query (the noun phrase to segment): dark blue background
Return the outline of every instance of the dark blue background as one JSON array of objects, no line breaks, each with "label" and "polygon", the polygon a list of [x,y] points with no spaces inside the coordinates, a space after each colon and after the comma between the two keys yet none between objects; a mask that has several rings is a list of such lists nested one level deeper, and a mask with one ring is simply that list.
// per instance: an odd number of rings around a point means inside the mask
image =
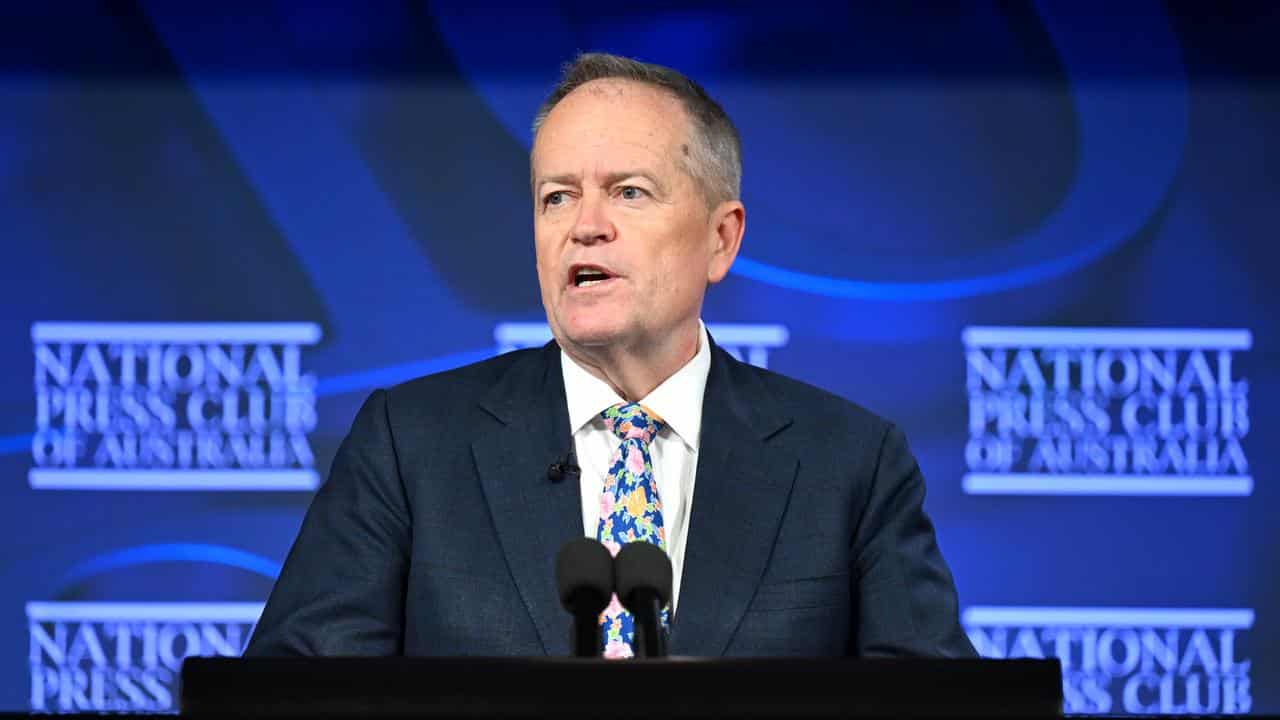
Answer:
[{"label": "dark blue background", "polygon": [[[1280,406],[1275,240],[1280,152],[1280,14],[1269,4],[1126,4],[1123,10],[1082,9],[1074,3],[803,5],[561,3],[536,7],[442,8],[424,3],[205,10],[123,2],[5,10],[0,26],[0,430],[0,525],[7,535],[0,566],[0,709],[26,707],[27,600],[263,600],[271,581],[204,544],[282,560],[309,499],[302,493],[35,492],[26,483],[34,414],[29,328],[34,321],[319,321],[326,336],[303,360],[321,378],[316,464],[326,468],[358,405],[372,388],[487,356],[496,322],[542,320],[533,266],[527,159],[531,113],[576,50],[604,49],[674,66],[702,82],[735,119],[743,136],[748,230],[736,272],[707,297],[708,322],[785,324],[791,344],[770,354],[770,367],[846,396],[904,425],[929,481],[929,506],[965,605],[1099,605],[1256,608],[1250,639],[1256,711],[1280,712],[1280,625],[1277,621],[1276,438]],[[1255,344],[1236,363],[1250,383],[1251,435],[1244,441],[1257,486],[1251,498],[1005,498],[962,495],[966,410],[960,330],[969,324],[1250,328]],[[137,546],[176,545],[145,564],[96,576],[75,570],[97,557]]]}]

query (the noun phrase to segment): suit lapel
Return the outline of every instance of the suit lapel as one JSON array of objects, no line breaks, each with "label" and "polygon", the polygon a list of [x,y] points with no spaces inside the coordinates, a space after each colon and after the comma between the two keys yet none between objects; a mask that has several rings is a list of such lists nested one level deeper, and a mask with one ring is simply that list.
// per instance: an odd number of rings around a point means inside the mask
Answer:
[{"label": "suit lapel", "polygon": [[473,441],[472,450],[484,492],[512,576],[537,629],[545,651],[554,656],[569,655],[570,616],[560,607],[554,577],[556,555],[564,542],[583,535],[579,484],[570,479],[553,484],[547,477],[547,466],[565,455],[571,438],[558,347],[551,343],[540,352],[517,360],[480,404],[494,422]]},{"label": "suit lapel", "polygon": [[718,656],[723,654],[758,587],[773,548],[797,470],[797,459],[785,450],[769,444],[768,440],[791,423],[757,375],[713,345],[712,364],[704,397],[702,428],[680,597],[671,635],[671,654],[689,656]]}]

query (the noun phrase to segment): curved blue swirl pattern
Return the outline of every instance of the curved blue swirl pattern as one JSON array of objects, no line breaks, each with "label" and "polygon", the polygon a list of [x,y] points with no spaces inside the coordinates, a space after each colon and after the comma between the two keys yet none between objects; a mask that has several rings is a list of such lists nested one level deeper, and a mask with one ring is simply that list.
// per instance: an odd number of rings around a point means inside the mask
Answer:
[{"label": "curved blue swirl pattern", "polygon": [[168,543],[134,546],[100,554],[71,567],[63,573],[61,580],[62,586],[69,586],[101,574],[125,568],[161,562],[200,562],[242,569],[272,580],[278,576],[281,568],[279,563],[249,552],[221,545],[189,543]]}]

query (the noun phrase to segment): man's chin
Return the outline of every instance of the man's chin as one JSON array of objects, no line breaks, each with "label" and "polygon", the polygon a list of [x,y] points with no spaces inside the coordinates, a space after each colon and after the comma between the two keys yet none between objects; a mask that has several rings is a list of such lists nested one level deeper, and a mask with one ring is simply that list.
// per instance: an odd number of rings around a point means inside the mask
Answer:
[{"label": "man's chin", "polygon": [[584,348],[601,348],[619,344],[625,339],[623,328],[613,323],[569,323],[561,327],[561,333],[563,337],[559,339],[562,343],[566,342],[574,346]]},{"label": "man's chin", "polygon": [[600,330],[566,333],[565,339],[574,346],[586,348],[603,348],[618,344],[622,338],[618,333]]}]

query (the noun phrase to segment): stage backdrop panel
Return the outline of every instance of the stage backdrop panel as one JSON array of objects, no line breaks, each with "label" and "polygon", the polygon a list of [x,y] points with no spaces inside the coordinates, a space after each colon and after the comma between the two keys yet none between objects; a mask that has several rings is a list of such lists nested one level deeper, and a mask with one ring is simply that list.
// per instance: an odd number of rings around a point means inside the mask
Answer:
[{"label": "stage backdrop panel", "polygon": [[1171,6],[1138,1],[1104,14],[1067,3],[863,6],[696,4],[617,6],[569,2],[522,8],[390,3],[324,9],[269,3],[255,11],[189,10],[172,3],[5,9],[0,33],[0,437],[0,710],[171,710],[182,657],[240,652],[303,517],[359,404],[374,389],[548,340],[532,263],[529,119],[563,63],[580,50],[602,49],[675,66],[701,81],[737,121],[744,143],[747,237],[731,276],[709,294],[704,315],[715,339],[742,359],[836,392],[902,425],[923,468],[942,549],[956,576],[965,625],[979,651],[991,657],[1061,657],[1067,711],[1109,713],[1280,712],[1280,590],[1277,579],[1280,376],[1274,243],[1280,136],[1279,16],[1265,4]]}]

